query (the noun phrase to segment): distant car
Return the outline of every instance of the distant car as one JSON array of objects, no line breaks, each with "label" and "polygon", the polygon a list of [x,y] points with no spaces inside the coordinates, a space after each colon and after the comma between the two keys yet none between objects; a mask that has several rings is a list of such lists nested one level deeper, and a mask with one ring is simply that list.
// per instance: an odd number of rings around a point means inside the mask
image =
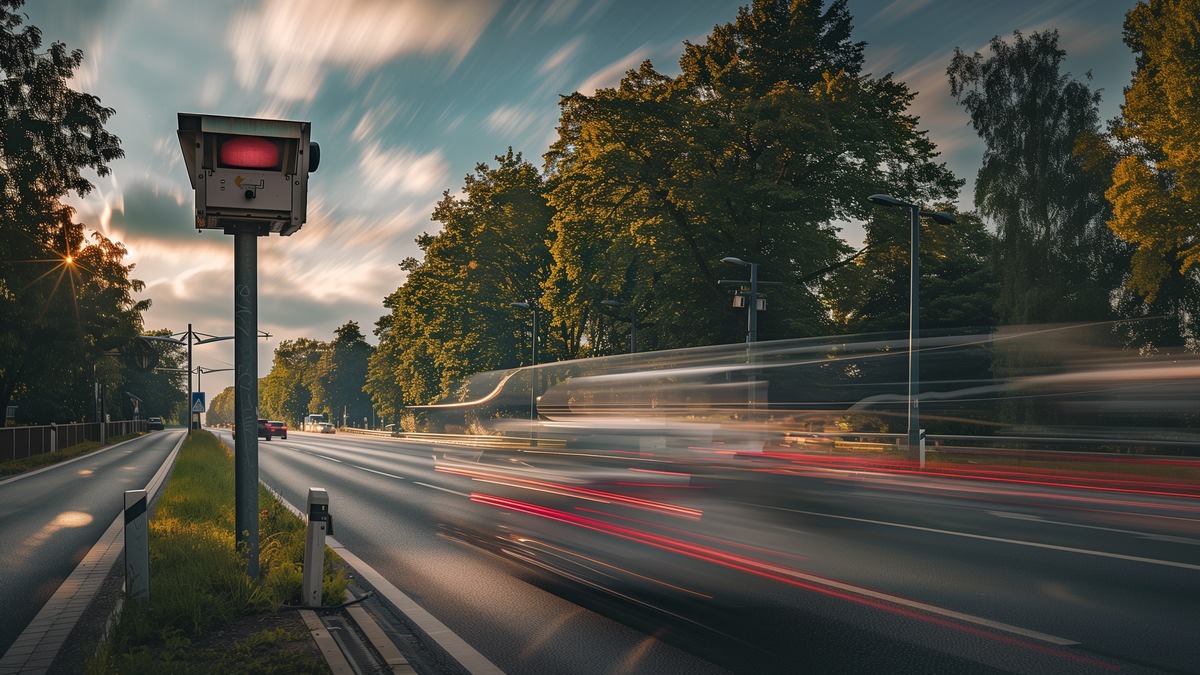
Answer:
[{"label": "distant car", "polygon": [[287,438],[288,427],[286,423],[282,421],[272,420],[274,421],[267,421],[266,425],[269,429],[271,435],[280,437],[281,439],[286,440]]},{"label": "distant car", "polygon": [[164,430],[164,425],[163,420],[159,417],[149,417],[147,420],[147,430]]},{"label": "distant car", "polygon": [[[258,437],[263,438],[268,441],[270,441],[272,437],[272,432],[268,424],[268,420],[262,418],[258,418],[257,423],[258,433]],[[235,440],[237,436],[237,426],[235,423],[232,430]]]},{"label": "distant car", "polygon": [[318,433],[329,434],[335,433],[335,429],[332,424],[323,422],[318,424]]}]

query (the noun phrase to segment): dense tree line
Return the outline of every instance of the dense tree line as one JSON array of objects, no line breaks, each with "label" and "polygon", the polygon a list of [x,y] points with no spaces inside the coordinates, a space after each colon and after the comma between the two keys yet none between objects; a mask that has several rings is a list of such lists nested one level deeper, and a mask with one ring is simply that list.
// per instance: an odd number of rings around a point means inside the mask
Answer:
[{"label": "dense tree line", "polygon": [[[123,157],[119,139],[103,127],[114,113],[96,97],[70,89],[69,80],[83,61],[83,53],[56,41],[43,51],[40,29],[23,25],[22,0],[0,0],[0,412],[15,404],[17,423],[94,421],[98,412],[96,391],[103,392],[103,407],[112,418],[132,418],[134,397],[144,402],[137,411],[143,416],[177,417],[183,401],[176,392],[182,377],[167,372],[144,373],[134,370],[127,357],[143,327],[142,314],[151,303],[132,299],[144,284],[130,277],[133,266],[124,262],[126,248],[98,233],[88,234],[63,200],[68,194],[87,195],[93,187],[83,174],[88,169],[102,177],[110,174],[110,163]],[[155,343],[163,366],[176,367],[178,354],[168,343]]]},{"label": "dense tree line", "polygon": [[[663,75],[647,60],[614,87],[561,98],[559,131],[540,173],[512,149],[467,177],[460,197],[447,193],[432,216],[441,228],[416,240],[425,258],[402,263],[409,280],[386,299],[366,386],[377,407],[397,413],[403,405],[469,396],[459,385],[471,373],[528,363],[530,315],[512,302],[532,302],[539,312],[542,361],[617,353],[627,346],[631,310],[642,351],[743,340],[744,316],[718,281],[746,274],[719,262],[730,255],[761,264],[762,278],[783,283],[768,290],[771,310],[760,315],[760,339],[901,330],[908,326],[908,215],[903,210],[872,208],[864,196],[877,192],[948,210],[963,183],[937,161],[937,152],[908,110],[914,92],[891,77],[862,74],[863,44],[852,40],[852,18],[845,0],[756,0],[698,44],[686,44],[678,76]],[[976,212],[958,212],[956,225],[922,225],[922,324],[925,329],[974,330],[1041,322],[1115,321],[1112,341],[1143,351],[1187,344],[1197,308],[1195,227],[1187,207],[1198,175],[1191,138],[1200,123],[1189,106],[1156,104],[1185,99],[1198,75],[1193,1],[1155,0],[1134,6],[1126,22],[1126,42],[1138,55],[1138,68],[1121,117],[1105,126],[1099,115],[1100,93],[1061,69],[1065,55],[1053,30],[993,39],[988,56],[955,51],[947,74],[953,94],[986,147],[975,183]],[[1021,370],[1024,355],[999,351],[986,369],[999,376]],[[865,223],[866,239],[858,251],[848,246],[836,225],[849,219]],[[1154,314],[1173,316],[1173,322],[1122,322]],[[626,303],[619,313],[604,305],[605,299]]]},{"label": "dense tree line", "polygon": [[[309,412],[356,421],[381,415],[395,423],[407,405],[475,396],[463,383],[476,372],[527,365],[536,338],[542,362],[623,352],[634,319],[640,351],[742,341],[745,314],[732,306],[729,280],[744,279],[745,269],[720,264],[728,256],[759,263],[770,305],[760,317],[759,339],[902,330],[907,326],[908,216],[903,210],[872,207],[864,197],[877,191],[937,209],[951,209],[964,182],[949,172],[908,108],[915,94],[903,81],[862,72],[864,43],[853,41],[848,0],[755,0],[697,44],[686,43],[676,76],[664,75],[647,60],[611,88],[561,97],[558,136],[538,168],[511,148],[466,176],[460,194],[447,190],[431,216],[438,228],[416,239],[423,256],[401,262],[408,280],[385,300],[374,349],[354,321],[341,326],[330,343],[303,338],[282,342],[260,390],[260,414],[297,423]],[[1105,124],[1099,114],[1100,94],[1061,69],[1065,55],[1054,30],[993,38],[988,56],[955,51],[947,72],[951,91],[985,145],[973,212],[957,212],[957,225],[922,225],[922,327],[931,330],[974,330],[1050,321],[1113,321],[1112,341],[1143,353],[1195,348],[1200,254],[1192,206],[1200,192],[1195,138],[1200,127],[1192,92],[1200,78],[1196,0],[1143,0],[1126,15],[1125,39],[1137,62],[1120,117]],[[0,405],[18,401],[20,419],[86,419],[93,414],[93,385],[103,382],[109,409],[126,412],[135,396],[146,402],[139,413],[175,416],[182,373],[133,373],[126,358],[150,301],[132,300],[140,289],[120,243],[86,232],[62,198],[91,191],[84,169],[105,176],[123,151],[103,126],[115,111],[66,85],[83,56],[58,42],[42,53],[38,28],[21,26],[20,0],[0,0]],[[1021,371],[1028,355],[998,351],[988,367],[995,376]],[[839,228],[848,220],[864,224],[864,242],[851,248]],[[178,367],[180,350],[160,342],[160,366]],[[210,422],[221,416],[224,392],[213,398]]]},{"label": "dense tree line", "polygon": [[[333,421],[345,421],[352,426],[363,426],[362,419],[373,421],[374,413],[370,399],[364,391],[368,364],[374,349],[366,342],[357,322],[349,322],[337,328],[333,341],[325,342],[304,338],[283,341],[276,350],[271,372],[259,382],[259,416],[282,420],[297,427],[308,414],[323,414]],[[211,424],[227,424],[233,422],[232,393],[224,400],[224,392],[216,397],[206,420]]]}]

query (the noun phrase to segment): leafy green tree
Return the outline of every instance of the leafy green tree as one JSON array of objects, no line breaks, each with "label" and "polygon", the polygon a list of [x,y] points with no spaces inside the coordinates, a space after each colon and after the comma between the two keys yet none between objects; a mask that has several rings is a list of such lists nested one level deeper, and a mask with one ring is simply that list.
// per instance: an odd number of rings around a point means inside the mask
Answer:
[{"label": "leafy green tree", "polygon": [[102,106],[96,97],[72,90],[67,84],[84,55],[57,42],[41,53],[41,31],[33,26],[22,27],[21,0],[0,0],[0,250],[4,258],[0,262],[0,410],[15,400],[19,404],[18,419],[47,421],[91,418],[93,381],[115,371],[102,364],[104,353],[124,347],[141,329],[141,315],[150,301],[134,302],[130,293],[141,290],[142,283],[127,277],[133,266],[122,263],[126,249],[96,233],[89,242],[81,224],[73,222],[73,210],[61,202],[71,192],[85,196],[93,187],[83,174],[85,168],[108,176],[109,163],[123,156],[118,138],[103,129],[114,110]]},{"label": "leafy green tree", "polygon": [[299,423],[309,413],[331,414],[331,409],[314,405],[314,391],[318,386],[319,370],[318,365],[329,347],[327,343],[307,338],[300,338],[295,340],[283,340],[276,349],[271,371],[261,382],[259,390],[260,414],[275,419],[282,419],[294,425]]},{"label": "leafy green tree", "polygon": [[230,386],[214,396],[208,405],[205,419],[207,424],[213,426],[231,426],[235,423],[236,417],[234,400],[235,396],[234,386]]},{"label": "leafy green tree", "polygon": [[976,180],[975,202],[980,213],[995,222],[999,238],[997,265],[1001,281],[997,310],[1002,325],[1063,321],[1103,320],[1114,317],[1111,294],[1120,284],[1125,260],[1122,248],[1105,224],[1107,212],[1103,196],[1109,180],[1104,171],[1090,170],[1080,146],[1100,135],[1099,94],[1060,69],[1066,52],[1059,48],[1057,30],[1023,35],[1017,31],[1010,42],[993,37],[990,58],[978,53],[969,56],[958,49],[947,71],[953,95],[969,114],[974,128],[986,144],[983,163]]},{"label": "leafy green tree", "polygon": [[[920,245],[921,299],[921,330],[986,329],[996,326],[995,303],[998,284],[992,258],[996,239],[973,213],[956,214],[957,224],[945,225],[923,219]],[[909,266],[910,216],[906,210],[890,209],[890,227],[884,227],[886,214],[878,214],[875,224],[868,232],[864,254],[833,274],[822,290],[834,322],[847,332],[856,333],[904,331],[909,325],[910,284]]]},{"label": "leafy green tree", "polygon": [[367,343],[356,322],[350,321],[337,329],[335,338],[321,356],[317,366],[316,386],[313,392],[313,407],[331,412],[334,418],[347,418],[355,423],[361,417],[373,418],[373,409],[370,397],[364,390],[367,380],[368,364],[374,349]]},{"label": "leafy green tree", "polygon": [[[869,216],[865,196],[878,191],[935,202],[952,198],[960,184],[935,158],[935,150],[906,109],[913,95],[902,82],[862,74],[863,44],[851,42],[851,18],[846,1],[756,0],[730,24],[717,26],[704,44],[687,44],[675,79],[658,73],[648,61],[628,73],[617,88],[562,98],[559,137],[546,156],[554,218],[554,268],[546,285],[549,308],[560,325],[588,326],[604,298],[632,302],[648,329],[639,332],[652,349],[736,341],[744,336],[744,314],[732,308],[728,291],[717,282],[746,273],[718,262],[729,255],[760,264],[762,278],[785,283],[770,293],[772,309],[759,317],[761,339],[821,334],[831,327],[818,293],[825,274],[845,264],[849,252],[833,222]],[[593,335],[588,344],[605,345]]]},{"label": "leafy green tree", "polygon": [[[134,419],[134,409],[130,395],[138,397],[141,401],[137,411],[141,419],[157,415],[170,422],[185,423],[188,407],[186,373],[170,369],[186,370],[186,346],[164,341],[153,340],[148,343],[157,353],[156,370],[142,371],[127,361],[123,361],[119,391],[120,414],[122,419]],[[145,333],[152,336],[170,337],[172,332],[166,328]]]},{"label": "leafy green tree", "polygon": [[1196,205],[1200,203],[1200,108],[1196,103],[1196,92],[1200,90],[1200,30],[1195,19],[1200,13],[1200,3],[1195,0],[1142,0],[1125,16],[1124,41],[1134,51],[1136,67],[1131,85],[1126,88],[1122,115],[1115,124],[1116,135],[1123,143],[1123,155],[1116,164],[1107,196],[1114,206],[1109,225],[1116,234],[1136,247],[1132,260],[1128,291],[1150,304],[1139,311],[1147,316],[1162,313],[1173,318],[1170,324],[1160,323],[1157,345],[1183,337],[1195,345],[1200,329],[1200,240],[1197,236]]},{"label": "leafy green tree", "polygon": [[[516,366],[527,351],[521,348],[522,331],[529,323],[528,312],[514,310],[509,303],[539,299],[549,268],[548,229],[552,213],[545,200],[543,182],[536,169],[510,148],[506,155],[497,156],[495,169],[481,162],[473,175],[466,176],[462,199],[447,192],[432,215],[443,227],[437,235],[424,234],[417,239],[425,260],[408,259],[400,265],[409,274],[405,284],[384,302],[392,314],[381,318],[374,330],[381,343],[369,366],[368,391],[379,406],[396,414],[399,401],[409,404],[430,402],[449,395],[466,396],[454,387],[476,372]],[[542,337],[544,361],[572,355],[580,336],[560,323],[548,322]]]}]

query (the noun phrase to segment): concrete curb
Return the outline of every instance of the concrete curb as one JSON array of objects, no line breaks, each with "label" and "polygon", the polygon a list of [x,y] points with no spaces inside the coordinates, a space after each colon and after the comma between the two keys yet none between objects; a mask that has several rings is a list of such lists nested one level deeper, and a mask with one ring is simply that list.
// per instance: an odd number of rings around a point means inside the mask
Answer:
[{"label": "concrete curb", "polygon": [[[18,673],[44,673],[48,671],[81,617],[93,600],[124,549],[124,516],[122,512],[112,523],[71,574],[59,587],[0,660],[0,675],[14,675]],[[186,437],[185,433],[145,488],[152,502],[157,499]]]}]

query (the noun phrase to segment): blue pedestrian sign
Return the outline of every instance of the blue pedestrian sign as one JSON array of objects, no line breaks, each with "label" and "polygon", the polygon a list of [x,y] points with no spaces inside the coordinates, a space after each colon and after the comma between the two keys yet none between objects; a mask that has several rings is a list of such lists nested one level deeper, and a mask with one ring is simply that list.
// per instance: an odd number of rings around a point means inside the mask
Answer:
[{"label": "blue pedestrian sign", "polygon": [[206,412],[205,399],[205,392],[192,392],[192,398],[191,413],[202,413]]}]

